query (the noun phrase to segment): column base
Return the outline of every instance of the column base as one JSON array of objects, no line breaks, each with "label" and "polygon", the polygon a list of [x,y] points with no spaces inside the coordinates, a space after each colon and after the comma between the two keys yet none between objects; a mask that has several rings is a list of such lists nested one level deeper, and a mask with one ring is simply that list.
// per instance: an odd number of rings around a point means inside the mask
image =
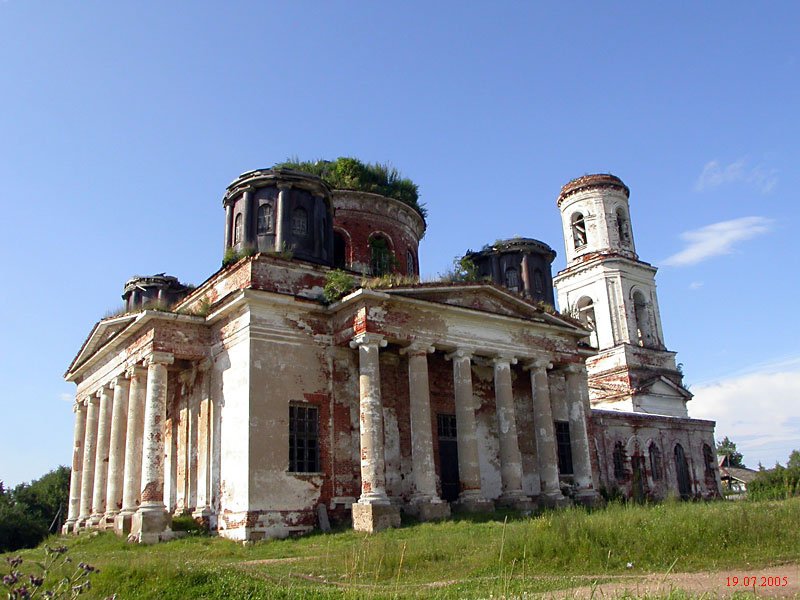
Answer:
[{"label": "column base", "polygon": [[453,510],[458,512],[475,513],[484,513],[493,512],[495,508],[493,501],[485,498],[475,491],[463,492],[452,505]]},{"label": "column base", "polygon": [[399,508],[390,504],[368,504],[354,503],[352,507],[353,530],[372,533],[386,529],[400,526],[400,512]]},{"label": "column base", "polygon": [[213,515],[214,517],[214,512],[209,506],[205,506],[197,509],[191,513],[192,518],[197,522],[201,524],[210,531],[213,525],[212,520]]},{"label": "column base", "polygon": [[603,504],[602,498],[596,490],[583,488],[577,491],[575,495],[575,503],[585,506],[592,507],[597,507]]},{"label": "column base", "polygon": [[62,535],[67,535],[74,532],[75,525],[77,522],[76,518],[71,520],[67,520],[62,527]]},{"label": "column base", "polygon": [[103,512],[102,514],[92,514],[87,521],[86,526],[87,528],[91,527],[92,528],[99,528],[105,516]]},{"label": "column base", "polygon": [[90,527],[90,517],[86,516],[87,517],[79,517],[75,523],[73,529],[73,533],[77,533]]},{"label": "column base", "polygon": [[171,517],[164,505],[159,504],[151,506],[142,505],[132,517],[130,534],[128,540],[144,544],[152,544],[172,537],[169,528],[171,521]]},{"label": "column base", "polygon": [[538,498],[538,502],[540,506],[547,508],[564,508],[572,505],[572,501],[561,493],[559,490],[543,493]]},{"label": "column base", "polygon": [[136,511],[128,510],[123,510],[115,516],[114,523],[114,532],[119,536],[127,536],[131,531],[132,518]]},{"label": "column base", "polygon": [[495,502],[498,507],[507,508],[523,511],[529,511],[535,509],[535,504],[530,497],[526,496],[522,491],[516,491],[502,494]]},{"label": "column base", "polygon": [[416,517],[421,521],[432,521],[445,519],[450,517],[451,513],[450,506],[447,502],[443,501],[438,498],[412,498],[411,502],[404,508],[405,512]]},{"label": "column base", "polygon": [[114,530],[116,517],[120,512],[117,510],[106,512],[106,513],[100,523],[100,528],[104,530]]}]

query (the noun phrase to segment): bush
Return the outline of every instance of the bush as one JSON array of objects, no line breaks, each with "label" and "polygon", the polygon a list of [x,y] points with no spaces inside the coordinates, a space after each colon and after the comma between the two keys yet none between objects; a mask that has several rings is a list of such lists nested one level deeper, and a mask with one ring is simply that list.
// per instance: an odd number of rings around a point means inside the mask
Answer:
[{"label": "bush", "polygon": [[355,278],[347,272],[338,269],[329,272],[326,276],[326,281],[323,290],[323,296],[328,303],[336,302],[354,290],[356,286]]},{"label": "bush", "polygon": [[184,531],[194,535],[204,534],[208,533],[207,529],[190,515],[188,514],[184,514],[179,516],[173,517],[171,527],[172,531]]},{"label": "bush", "polygon": [[58,526],[63,519],[68,503],[70,479],[70,468],[62,466],[29,483],[18,484],[13,490],[6,491],[0,481],[0,552],[35,546],[47,536],[51,524],[55,521]]},{"label": "bush", "polygon": [[403,178],[397,169],[386,164],[374,163],[364,163],[357,159],[349,157],[340,157],[333,161],[320,160],[316,161],[301,161],[295,157],[274,165],[274,168],[288,168],[311,174],[321,178],[336,189],[350,189],[375,193],[396,199],[414,208],[424,219],[427,212],[424,206],[420,204],[418,186],[407,178]]},{"label": "bush", "polygon": [[800,467],[792,467],[786,468],[778,464],[775,468],[759,472],[754,479],[748,485],[748,498],[754,500],[773,500],[786,499],[800,494]]}]

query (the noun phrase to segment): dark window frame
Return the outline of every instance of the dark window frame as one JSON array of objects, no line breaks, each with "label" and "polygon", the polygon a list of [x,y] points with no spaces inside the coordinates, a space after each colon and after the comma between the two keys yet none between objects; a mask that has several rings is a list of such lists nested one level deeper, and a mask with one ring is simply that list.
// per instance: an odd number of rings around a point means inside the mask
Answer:
[{"label": "dark window frame", "polygon": [[649,447],[649,455],[651,474],[653,481],[660,481],[663,477],[663,469],[662,454],[660,448],[652,441]]},{"label": "dark window frame", "polygon": [[289,472],[298,473],[317,473],[321,472],[320,458],[319,407],[311,404],[292,403],[289,407]]},{"label": "dark window frame", "polygon": [[572,455],[570,430],[568,421],[554,421],[554,428],[556,444],[558,468],[561,475],[574,475],[574,469]]},{"label": "dark window frame", "polygon": [[259,206],[257,213],[257,235],[266,235],[274,232],[274,228],[273,222],[274,220],[274,211],[271,203],[264,203]]}]

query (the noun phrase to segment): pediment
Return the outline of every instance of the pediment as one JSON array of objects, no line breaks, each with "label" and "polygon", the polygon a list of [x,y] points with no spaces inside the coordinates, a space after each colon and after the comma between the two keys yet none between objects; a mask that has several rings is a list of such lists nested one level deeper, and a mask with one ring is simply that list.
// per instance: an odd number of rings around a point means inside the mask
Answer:
[{"label": "pediment", "polygon": [[68,373],[76,366],[80,364],[94,353],[98,349],[119,333],[123,329],[129,325],[139,314],[126,314],[118,317],[113,317],[102,320],[95,325],[78,353],[70,365],[67,372]]},{"label": "pediment", "polygon": [[407,297],[434,303],[469,309],[482,312],[511,317],[550,323],[577,329],[575,325],[557,315],[551,315],[538,306],[505,290],[491,284],[468,284],[466,285],[452,285],[420,286],[380,290],[390,295]]},{"label": "pediment", "polygon": [[658,376],[648,381],[641,385],[637,392],[645,392],[654,395],[665,397],[673,397],[682,400],[692,399],[692,394],[682,386],[677,384],[663,376]]}]

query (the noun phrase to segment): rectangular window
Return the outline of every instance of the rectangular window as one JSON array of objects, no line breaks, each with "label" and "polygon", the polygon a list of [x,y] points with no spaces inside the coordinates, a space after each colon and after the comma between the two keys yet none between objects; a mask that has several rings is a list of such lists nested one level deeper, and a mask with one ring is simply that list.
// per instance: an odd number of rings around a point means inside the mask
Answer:
[{"label": "rectangular window", "polygon": [[555,430],[557,450],[558,467],[561,475],[573,475],[573,468],[569,426],[569,422],[565,421],[555,421]]},{"label": "rectangular window", "polygon": [[440,440],[457,440],[457,431],[456,416],[448,414],[437,414],[437,432]]},{"label": "rectangular window", "polygon": [[289,434],[289,471],[300,473],[312,473],[320,471],[319,448],[319,412],[317,406],[303,405],[290,405]]}]

